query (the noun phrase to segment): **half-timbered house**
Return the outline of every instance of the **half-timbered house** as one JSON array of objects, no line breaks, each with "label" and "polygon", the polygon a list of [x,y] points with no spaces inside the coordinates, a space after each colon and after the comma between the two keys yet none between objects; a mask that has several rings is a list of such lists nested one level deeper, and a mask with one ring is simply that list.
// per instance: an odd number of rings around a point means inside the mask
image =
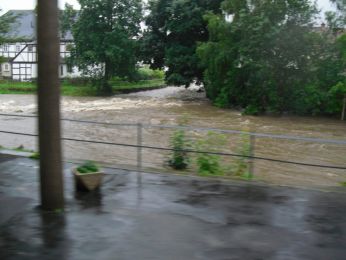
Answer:
[{"label": "half-timbered house", "polygon": [[[11,25],[11,29],[5,37],[8,41],[0,46],[0,57],[2,57],[2,63],[0,67],[0,77],[21,81],[33,81],[37,76],[37,54],[36,31],[36,14],[34,10],[12,10],[7,13],[16,17],[16,21]],[[60,61],[59,74],[61,78],[72,77],[77,77],[81,75],[77,67],[71,67],[66,63],[66,59],[70,54],[70,50],[73,45],[73,38],[70,32],[68,32],[60,37]]]}]

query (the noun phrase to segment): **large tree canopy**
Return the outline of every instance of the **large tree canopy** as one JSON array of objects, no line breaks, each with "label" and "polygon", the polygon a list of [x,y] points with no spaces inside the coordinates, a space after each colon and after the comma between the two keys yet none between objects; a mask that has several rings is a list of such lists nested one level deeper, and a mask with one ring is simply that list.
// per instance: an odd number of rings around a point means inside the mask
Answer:
[{"label": "large tree canopy", "polygon": [[142,53],[144,61],[150,64],[152,68],[162,68],[167,67],[166,80],[169,84],[188,86],[193,80],[202,80],[203,69],[195,52],[199,42],[205,42],[208,38],[207,24],[203,17],[207,12],[221,13],[220,4],[223,0],[153,0],[149,2],[149,9],[150,13],[146,19],[147,28],[142,39]]},{"label": "large tree canopy", "polygon": [[[228,14],[228,20],[221,15],[206,15],[210,35],[209,42],[201,45],[198,52],[204,64],[207,68],[204,81],[208,97],[220,106],[233,106],[247,108],[247,112],[252,113],[263,111],[292,111],[300,113],[316,113],[324,109],[323,98],[330,87],[338,81],[340,67],[337,61],[337,51],[330,44],[330,37],[314,31],[313,27],[314,17],[317,11],[314,5],[309,0],[251,0],[247,1],[239,0],[226,0],[223,4],[223,11]],[[318,72],[325,61],[329,61],[334,70],[329,69],[330,75],[325,75],[323,84],[318,78]]]},{"label": "large tree canopy", "polygon": [[73,34],[75,42],[75,46],[72,57],[75,63],[86,73],[95,73],[96,70],[102,78],[102,82],[101,87],[104,92],[110,92],[110,87],[108,81],[112,76],[127,77],[131,77],[135,71],[136,60],[137,38],[140,31],[140,23],[142,19],[142,9],[141,0],[79,0],[81,7],[78,19],[73,29]]}]

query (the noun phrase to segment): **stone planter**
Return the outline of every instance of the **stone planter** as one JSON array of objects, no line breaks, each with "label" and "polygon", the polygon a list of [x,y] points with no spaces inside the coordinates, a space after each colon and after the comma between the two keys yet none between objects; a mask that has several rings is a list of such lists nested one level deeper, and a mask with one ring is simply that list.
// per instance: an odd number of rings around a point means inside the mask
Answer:
[{"label": "stone planter", "polygon": [[74,170],[73,168],[73,173],[75,182],[75,186],[77,191],[92,191],[97,189],[101,186],[104,173],[102,172],[83,173],[83,174],[78,172],[77,168],[75,168]]}]

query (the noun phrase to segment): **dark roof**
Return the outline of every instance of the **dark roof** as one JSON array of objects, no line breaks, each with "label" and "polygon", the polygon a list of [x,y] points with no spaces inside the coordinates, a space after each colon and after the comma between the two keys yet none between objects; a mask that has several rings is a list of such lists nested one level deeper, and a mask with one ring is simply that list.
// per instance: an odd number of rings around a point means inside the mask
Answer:
[{"label": "dark roof", "polygon": [[[36,14],[34,10],[11,10],[4,14],[5,15],[12,15],[16,17],[15,21],[11,26],[10,32],[4,37],[14,39],[18,38],[27,41],[31,41],[36,40]],[[71,33],[69,30],[64,36],[63,40],[73,40],[73,38]]]}]

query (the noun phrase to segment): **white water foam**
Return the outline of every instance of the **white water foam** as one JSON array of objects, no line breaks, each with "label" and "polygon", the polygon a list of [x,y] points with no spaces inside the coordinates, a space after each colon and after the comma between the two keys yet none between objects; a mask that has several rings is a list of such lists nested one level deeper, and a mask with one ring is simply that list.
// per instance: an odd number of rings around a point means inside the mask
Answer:
[{"label": "white water foam", "polygon": [[[144,100],[140,99],[110,98],[87,101],[78,100],[78,98],[74,99],[70,99],[63,100],[61,106],[63,112],[72,112],[95,111],[102,111],[119,110],[135,108],[162,107],[167,107],[182,106],[181,102],[177,101],[172,101],[168,102],[163,100],[153,99],[148,99]],[[29,104],[20,104],[13,100],[0,103],[0,112],[13,113],[36,113],[37,109],[37,105],[33,103]]]}]

